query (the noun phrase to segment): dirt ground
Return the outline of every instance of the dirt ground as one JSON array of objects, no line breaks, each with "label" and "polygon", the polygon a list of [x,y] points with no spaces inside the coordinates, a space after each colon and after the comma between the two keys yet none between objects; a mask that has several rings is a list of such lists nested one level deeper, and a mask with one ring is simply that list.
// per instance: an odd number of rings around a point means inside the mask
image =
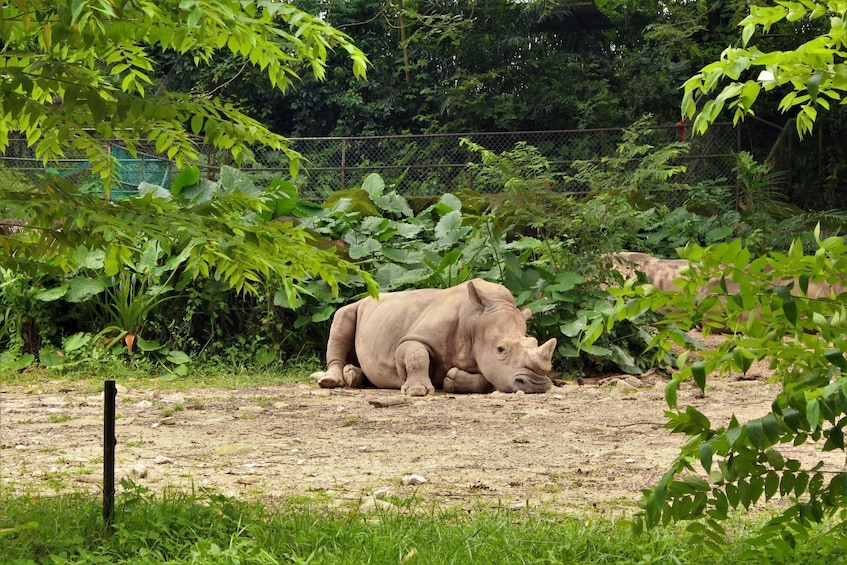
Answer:
[{"label": "dirt ground", "polygon": [[[312,384],[235,389],[202,389],[176,393],[119,387],[117,401],[117,475],[154,489],[211,487],[215,492],[233,496],[270,498],[300,496],[324,498],[340,505],[378,505],[414,496],[423,504],[435,501],[465,507],[537,507],[558,511],[579,511],[590,506],[606,513],[632,508],[642,489],[656,484],[686,438],[664,430],[663,377],[650,373],[628,383],[611,379],[559,386],[545,394],[436,395],[420,399],[404,399],[397,390],[323,390]],[[0,490],[49,493],[79,488],[98,493],[102,479],[103,393],[76,390],[72,383],[62,382],[31,388],[8,386],[0,392]],[[712,379],[704,397],[689,384],[680,389],[680,405],[691,404],[720,426],[734,414],[742,421],[765,415],[777,386],[766,382],[766,371],[754,368],[754,380],[731,377]],[[808,446],[784,451],[788,455],[815,462],[826,456]],[[833,455],[826,467],[839,470],[844,464]]]}]

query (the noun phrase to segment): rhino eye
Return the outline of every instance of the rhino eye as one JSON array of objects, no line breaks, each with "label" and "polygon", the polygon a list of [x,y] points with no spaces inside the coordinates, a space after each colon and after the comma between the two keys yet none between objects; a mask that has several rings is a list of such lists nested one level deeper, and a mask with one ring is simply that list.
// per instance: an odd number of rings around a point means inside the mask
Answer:
[{"label": "rhino eye", "polygon": [[496,349],[498,354],[503,354],[505,353],[507,348],[506,347],[502,345],[498,345]]}]

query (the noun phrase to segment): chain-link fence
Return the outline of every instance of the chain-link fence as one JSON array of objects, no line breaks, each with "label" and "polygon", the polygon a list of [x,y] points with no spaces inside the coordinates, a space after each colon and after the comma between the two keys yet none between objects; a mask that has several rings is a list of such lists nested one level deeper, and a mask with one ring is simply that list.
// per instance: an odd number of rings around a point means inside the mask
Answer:
[{"label": "chain-link fence", "polygon": [[[298,181],[302,198],[320,200],[336,190],[360,186],[367,174],[378,173],[391,186],[406,196],[437,195],[468,187],[483,192],[502,191],[503,187],[482,186],[475,177],[479,168],[470,167],[469,163],[481,163],[481,155],[460,142],[465,139],[497,154],[512,151],[520,142],[535,147],[550,164],[551,189],[564,192],[581,193],[587,188],[567,179],[576,160],[600,161],[603,156],[613,156],[622,140],[623,128],[604,129],[516,132],[312,138],[292,138],[292,147],[304,157],[304,169]],[[678,181],[684,184],[712,181],[729,184],[733,183],[734,154],[743,149],[738,131],[729,124],[718,124],[709,129],[707,135],[694,138],[690,153],[682,159],[688,170]],[[287,173],[287,158],[278,152],[258,152],[256,163],[244,168],[260,184],[271,178]],[[661,147],[678,140],[690,138],[690,127],[667,126],[654,128],[640,135],[638,143]],[[681,195],[669,195],[667,204],[680,204]]]},{"label": "chain-link fence", "polygon": [[[535,147],[550,164],[551,189],[563,192],[582,193],[586,187],[568,181],[567,175],[573,172],[571,165],[578,160],[600,161],[603,156],[613,156],[622,140],[623,128],[605,129],[520,132],[313,138],[291,138],[291,146],[305,158],[298,181],[302,199],[322,200],[336,190],[360,186],[364,178],[371,173],[380,174],[387,184],[405,196],[437,195],[470,187],[481,192],[502,191],[503,187],[483,186],[475,176],[478,170],[468,164],[481,162],[480,154],[469,149],[461,140],[465,139],[497,154],[513,150],[520,142]],[[726,124],[715,124],[705,135],[693,138],[691,151],[683,159],[687,169],[679,182],[690,185],[710,181],[733,184],[734,153],[742,150],[751,151],[763,145],[760,138],[744,147],[742,129]],[[259,149],[254,163],[241,167],[258,186],[264,186],[272,178],[287,177],[289,173],[288,158],[281,152]],[[163,169],[161,162],[148,147],[141,147],[142,153],[134,160],[122,154],[127,160],[126,169],[134,171],[133,180],[156,184],[171,177]],[[34,157],[24,140],[13,140],[2,161],[5,166],[29,173],[43,173],[46,167]],[[93,182],[85,157],[69,153],[66,158],[47,166],[80,184]],[[652,128],[639,136],[637,143],[660,147],[690,136],[690,128],[674,126]],[[210,147],[202,147],[201,168],[208,177],[215,178],[221,166],[232,162],[227,154]],[[674,195],[669,195],[665,202],[672,205],[682,203]]]}]

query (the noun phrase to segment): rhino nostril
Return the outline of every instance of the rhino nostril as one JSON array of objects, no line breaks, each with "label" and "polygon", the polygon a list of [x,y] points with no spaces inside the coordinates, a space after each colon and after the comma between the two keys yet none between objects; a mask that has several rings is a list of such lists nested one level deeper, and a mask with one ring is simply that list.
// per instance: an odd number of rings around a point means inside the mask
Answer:
[{"label": "rhino nostril", "polygon": [[525,390],[527,385],[526,380],[522,377],[519,377],[515,378],[514,383],[515,388],[521,390]]}]

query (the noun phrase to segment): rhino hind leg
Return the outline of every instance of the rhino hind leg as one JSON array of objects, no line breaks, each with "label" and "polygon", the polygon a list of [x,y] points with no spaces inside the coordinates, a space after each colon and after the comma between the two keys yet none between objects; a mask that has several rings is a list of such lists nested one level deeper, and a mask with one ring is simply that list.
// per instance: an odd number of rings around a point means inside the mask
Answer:
[{"label": "rhino hind leg", "polygon": [[364,379],[361,369],[348,363],[355,360],[355,340],[357,312],[360,301],[338,309],[334,315],[328,339],[326,356],[327,370],[314,373],[310,376],[317,381],[319,386],[323,388],[333,388],[343,386],[360,386]]},{"label": "rhino hind leg", "polygon": [[495,387],[485,379],[483,375],[478,373],[472,373],[453,367],[448,371],[443,383],[443,388],[445,392],[457,394],[470,393],[489,393],[494,391]]},{"label": "rhino hind leg", "polygon": [[403,383],[400,387],[401,393],[411,396],[424,396],[435,393],[435,389],[429,376],[430,366],[429,350],[421,343],[413,341],[408,341],[402,343],[397,349],[395,358],[397,373]]}]

